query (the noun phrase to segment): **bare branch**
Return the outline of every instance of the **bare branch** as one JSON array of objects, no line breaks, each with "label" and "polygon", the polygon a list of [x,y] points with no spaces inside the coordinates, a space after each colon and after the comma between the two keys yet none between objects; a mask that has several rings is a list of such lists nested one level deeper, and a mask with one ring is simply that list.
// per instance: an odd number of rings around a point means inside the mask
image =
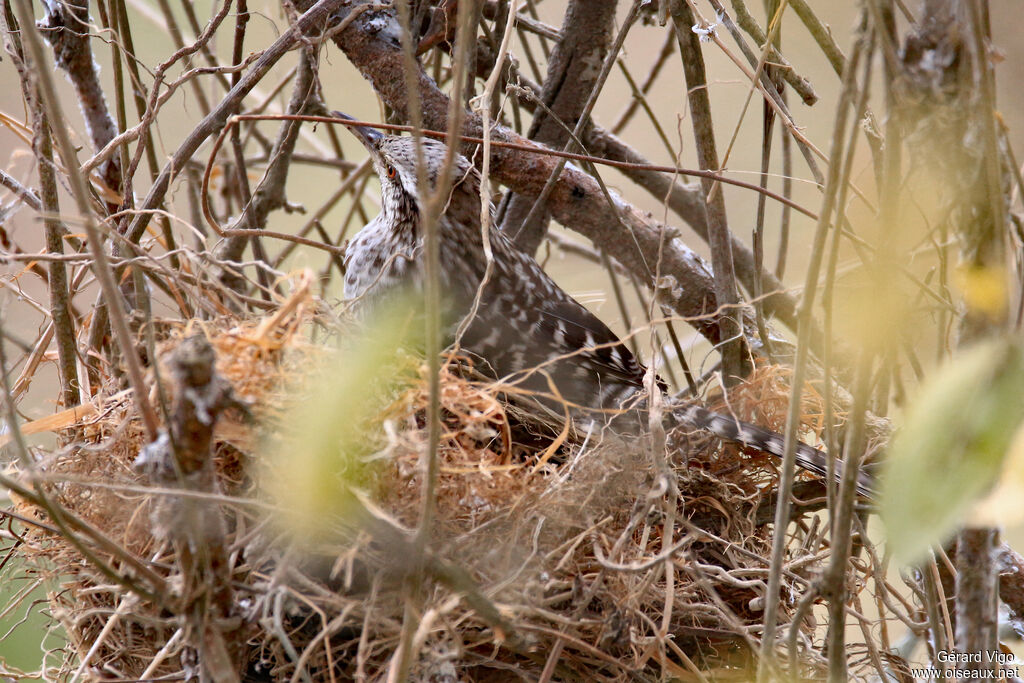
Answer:
[{"label": "bare branch", "polygon": [[[84,176],[79,170],[69,132],[61,125],[57,125],[54,130],[62,160],[69,173],[78,210],[83,220],[91,252],[94,258],[93,270],[100,282],[120,350],[135,390],[134,399],[147,431],[151,438],[155,438],[157,430],[156,417],[147,397],[141,367],[125,317],[119,291],[113,277],[98,229],[93,219],[90,194]],[[29,48],[27,52],[39,67],[35,72],[38,80],[40,98],[51,121],[62,121],[61,108],[50,71],[42,67],[45,62],[41,43],[34,29],[27,28],[32,24],[31,3],[27,0],[14,0],[15,13],[22,27],[22,37]]]},{"label": "bare branch", "polygon": [[[774,45],[767,46],[769,59],[780,67],[779,71],[784,79],[801,98],[805,105],[813,105],[818,101],[818,97],[811,84],[807,79],[799,75],[788,61]],[[757,46],[764,46],[769,39],[747,9],[743,0],[733,0],[732,4],[736,15],[736,20],[740,27],[751,36]]]},{"label": "bare branch", "polygon": [[[589,99],[599,85],[597,79],[610,47],[616,4],[615,0],[571,0],[568,4],[560,33],[560,39],[552,53],[540,100],[551,113],[537,112],[526,136],[530,140],[555,148],[564,147],[569,140],[569,131],[577,125]],[[498,214],[501,228],[514,237],[516,244],[526,253],[535,254],[546,231],[548,218],[543,206],[539,207],[531,223],[524,223],[535,200],[516,193],[508,193]]]},{"label": "bare branch", "polygon": [[[0,179],[38,212],[45,213],[44,221],[47,249],[50,254],[57,256],[63,255],[66,230],[59,218],[60,210],[50,128],[40,95],[33,78],[17,33],[8,26],[6,16],[0,16],[0,24],[12,42],[12,58],[18,71],[24,98],[32,109],[35,133],[33,140],[42,197],[41,202],[31,190],[23,187],[5,173],[0,172]],[[76,406],[81,401],[75,345],[74,321],[71,316],[71,303],[65,264],[59,261],[49,263],[47,276],[51,319],[56,337],[60,375],[62,404],[66,406]]]},{"label": "bare branch", "polygon": [[[731,244],[733,240],[727,221],[724,196],[720,187],[710,180],[703,180],[702,185],[707,201],[707,217],[713,266],[716,301],[728,310],[719,320],[723,372],[726,386],[731,386],[748,374],[751,368],[742,341],[743,329],[740,315],[736,307],[739,300]],[[678,43],[688,90],[688,99],[700,168],[708,170],[719,170],[719,160],[716,148],[704,62],[699,37],[694,29],[695,17],[684,0],[673,0],[670,10]]]},{"label": "bare branch", "polygon": [[[110,114],[99,77],[99,68],[93,58],[89,30],[88,0],[63,0],[59,2],[45,3],[48,10],[46,17],[39,23],[39,29],[52,47],[57,66],[64,70],[74,85],[94,149],[99,150],[106,146],[117,134],[117,127]],[[100,170],[102,178],[108,187],[116,191],[121,186],[121,172],[119,159],[115,157],[108,160]]]}]

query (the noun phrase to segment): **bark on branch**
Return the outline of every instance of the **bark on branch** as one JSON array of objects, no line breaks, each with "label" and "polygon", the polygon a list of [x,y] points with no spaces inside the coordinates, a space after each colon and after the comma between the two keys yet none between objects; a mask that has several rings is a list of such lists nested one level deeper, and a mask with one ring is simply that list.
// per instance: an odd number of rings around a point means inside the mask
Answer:
[{"label": "bark on branch", "polygon": [[[38,24],[40,31],[52,47],[56,64],[65,71],[74,86],[94,149],[101,150],[118,134],[117,126],[111,117],[99,76],[99,69],[93,58],[89,28],[88,0],[63,0],[59,2],[44,3],[47,7],[47,14]],[[107,187],[115,191],[119,189],[121,178],[120,161],[117,156],[113,156],[101,166],[100,173]]]}]

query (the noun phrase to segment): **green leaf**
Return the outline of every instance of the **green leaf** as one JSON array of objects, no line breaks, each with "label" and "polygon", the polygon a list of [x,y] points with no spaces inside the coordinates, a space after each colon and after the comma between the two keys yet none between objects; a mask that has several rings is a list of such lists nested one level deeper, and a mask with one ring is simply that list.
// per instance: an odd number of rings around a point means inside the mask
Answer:
[{"label": "green leaf", "polygon": [[958,528],[973,503],[989,489],[999,475],[1015,434],[1024,419],[1024,352],[1017,340],[997,339],[980,343],[958,355],[924,383],[907,411],[904,423],[893,439],[883,470],[879,509],[888,531],[889,546],[897,562],[910,563],[920,559],[931,545],[942,542]]},{"label": "green leaf", "polygon": [[356,491],[370,492],[376,484],[380,461],[372,456],[387,444],[381,422],[385,410],[401,393],[416,381],[418,362],[402,351],[420,346],[422,318],[404,300],[378,313],[356,333],[346,333],[339,348],[321,362],[311,363],[307,375],[293,398],[293,407],[284,415],[277,433],[268,436],[267,488],[286,512],[284,521],[298,537],[314,541],[356,520],[350,518],[359,507],[354,498]]}]

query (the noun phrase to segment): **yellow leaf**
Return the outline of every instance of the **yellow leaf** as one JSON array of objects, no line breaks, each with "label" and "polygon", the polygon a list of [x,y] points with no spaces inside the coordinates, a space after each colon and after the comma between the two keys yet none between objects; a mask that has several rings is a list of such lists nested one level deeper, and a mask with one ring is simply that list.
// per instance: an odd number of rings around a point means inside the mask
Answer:
[{"label": "yellow leaf", "polygon": [[995,268],[975,266],[958,267],[954,272],[954,282],[961,291],[966,304],[971,311],[980,312],[992,318],[999,318],[1006,309],[1008,298],[1008,291],[1005,271],[1001,268]]}]

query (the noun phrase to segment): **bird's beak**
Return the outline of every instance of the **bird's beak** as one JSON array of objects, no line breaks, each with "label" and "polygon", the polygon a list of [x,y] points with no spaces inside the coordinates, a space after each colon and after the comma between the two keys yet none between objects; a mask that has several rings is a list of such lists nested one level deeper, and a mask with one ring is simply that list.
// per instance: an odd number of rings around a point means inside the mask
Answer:
[{"label": "bird's beak", "polygon": [[[366,126],[350,125],[344,126],[357,137],[367,149],[373,157],[379,158],[380,152],[376,143],[385,136],[375,129]],[[332,113],[338,118],[345,121],[354,121],[357,120],[341,112],[335,111]]]}]

